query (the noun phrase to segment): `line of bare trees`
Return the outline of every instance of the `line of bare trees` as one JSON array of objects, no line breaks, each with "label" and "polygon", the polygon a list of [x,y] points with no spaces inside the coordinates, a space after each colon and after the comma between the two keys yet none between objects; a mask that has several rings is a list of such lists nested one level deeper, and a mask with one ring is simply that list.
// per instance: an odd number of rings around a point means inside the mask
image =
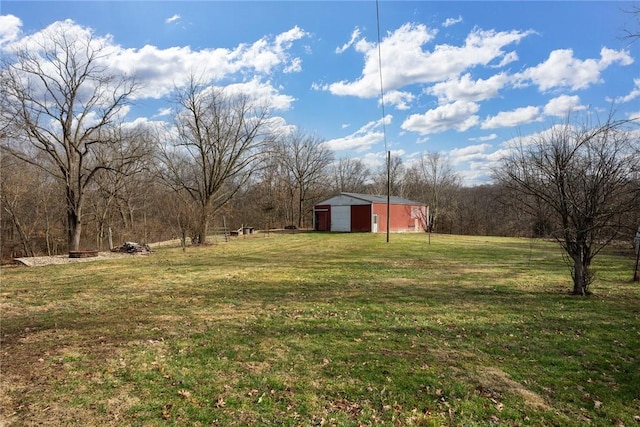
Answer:
[{"label": "line of bare trees", "polygon": [[[54,254],[86,247],[103,249],[108,234],[117,240],[155,241],[179,237],[183,243],[204,244],[217,222],[234,228],[244,224],[259,228],[310,227],[314,203],[341,191],[383,194],[387,191],[387,164],[371,171],[359,158],[336,159],[320,136],[279,128],[267,100],[213,86],[192,77],[186,84],[175,88],[173,123],[162,127],[157,124],[134,125],[123,120],[138,88],[134,78],[110,72],[106,47],[90,37],[52,32],[16,48],[3,59],[0,70],[0,136],[1,162],[0,191],[2,258],[43,253]],[[443,233],[556,237],[571,261],[575,293],[586,294],[592,278],[589,267],[594,256],[611,241],[631,235],[640,222],[640,153],[637,121],[616,119],[611,115],[602,123],[580,122],[577,117],[509,147],[491,185],[464,187],[448,159],[441,153],[427,152],[408,166],[398,157],[391,157],[389,180],[392,194],[430,205],[430,229]]]}]

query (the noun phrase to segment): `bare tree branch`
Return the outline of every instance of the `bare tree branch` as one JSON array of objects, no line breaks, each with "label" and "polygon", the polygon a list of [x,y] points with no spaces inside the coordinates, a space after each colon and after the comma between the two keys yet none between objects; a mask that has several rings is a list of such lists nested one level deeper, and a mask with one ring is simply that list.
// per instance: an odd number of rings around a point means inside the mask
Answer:
[{"label": "bare tree branch", "polygon": [[[116,77],[108,72],[104,60],[108,54],[106,47],[90,37],[81,37],[60,31],[50,30],[35,41],[36,48],[25,46],[15,51],[12,57],[6,59],[0,71],[3,84],[0,119],[0,129],[10,129],[10,138],[4,138],[1,143],[1,150],[44,170],[65,184],[69,249],[79,249],[85,191],[101,171],[115,168],[109,159],[95,154],[105,146],[117,146],[123,142],[118,136],[118,117],[136,88],[135,80],[125,77]],[[30,149],[43,153],[48,161],[43,162],[41,157],[34,157]]]}]

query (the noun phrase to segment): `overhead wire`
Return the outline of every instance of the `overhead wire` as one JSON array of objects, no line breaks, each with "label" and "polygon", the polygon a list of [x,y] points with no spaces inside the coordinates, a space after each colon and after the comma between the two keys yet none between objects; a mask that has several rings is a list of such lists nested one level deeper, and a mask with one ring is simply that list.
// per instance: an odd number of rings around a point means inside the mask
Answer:
[{"label": "overhead wire", "polygon": [[385,153],[387,150],[387,139],[386,135],[385,112],[384,91],[383,80],[382,66],[381,53],[381,44],[380,25],[379,2],[378,0],[375,1],[376,9],[377,35],[377,39],[379,73],[380,91],[380,99],[382,115],[382,122],[384,143],[385,149]]}]

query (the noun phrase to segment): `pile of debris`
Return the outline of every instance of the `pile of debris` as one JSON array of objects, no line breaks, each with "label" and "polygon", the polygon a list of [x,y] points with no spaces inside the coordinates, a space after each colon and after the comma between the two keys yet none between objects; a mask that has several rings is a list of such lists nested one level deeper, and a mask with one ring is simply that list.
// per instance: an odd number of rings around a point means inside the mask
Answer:
[{"label": "pile of debris", "polygon": [[141,244],[133,242],[126,242],[119,247],[115,247],[110,251],[114,252],[129,253],[129,254],[140,253],[144,254],[151,253],[152,249],[146,244]]}]

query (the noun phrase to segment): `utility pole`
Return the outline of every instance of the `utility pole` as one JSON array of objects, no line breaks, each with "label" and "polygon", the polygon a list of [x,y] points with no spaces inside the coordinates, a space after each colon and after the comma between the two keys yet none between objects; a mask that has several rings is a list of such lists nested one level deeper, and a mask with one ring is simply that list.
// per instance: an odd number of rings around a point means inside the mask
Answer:
[{"label": "utility pole", "polygon": [[386,235],[386,242],[388,243],[390,239],[390,193],[391,189],[390,172],[390,151],[387,151],[387,209],[386,230],[387,228]]}]

